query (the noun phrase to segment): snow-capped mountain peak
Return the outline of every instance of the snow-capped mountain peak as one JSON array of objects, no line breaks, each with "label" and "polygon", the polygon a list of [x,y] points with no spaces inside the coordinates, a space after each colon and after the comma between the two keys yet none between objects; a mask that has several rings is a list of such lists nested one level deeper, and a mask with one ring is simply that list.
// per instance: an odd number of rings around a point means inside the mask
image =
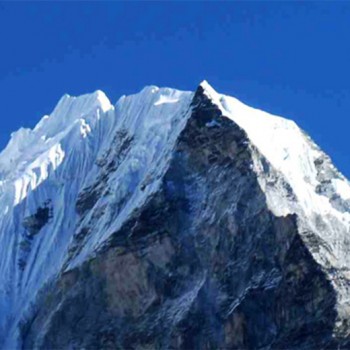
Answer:
[{"label": "snow-capped mountain peak", "polygon": [[[148,86],[137,94],[121,97],[114,107],[102,90],[78,97],[64,95],[52,113],[43,117],[34,129],[21,129],[12,135],[10,142],[0,154],[0,333],[0,347],[55,348],[91,347],[90,334],[100,334],[108,324],[113,330],[114,347],[128,347],[122,325],[132,318],[142,323],[129,326],[138,334],[135,339],[144,339],[139,329],[157,333],[158,327],[148,325],[154,319],[161,319],[167,335],[185,327],[192,311],[208,316],[208,329],[220,328],[217,334],[227,334],[211,340],[216,347],[242,347],[241,341],[231,339],[227,330],[234,329],[244,338],[239,322],[242,313],[249,328],[251,315],[246,314],[244,303],[258,315],[254,296],[251,302],[248,294],[255,289],[263,301],[267,292],[273,306],[261,312],[267,316],[273,310],[283,310],[261,323],[258,317],[250,331],[265,334],[252,348],[275,343],[282,348],[288,327],[295,333],[299,326],[284,317],[289,311],[279,304],[279,293],[285,293],[292,300],[304,295],[297,289],[305,283],[306,271],[313,271],[316,277],[310,293],[317,294],[319,289],[332,301],[332,310],[337,310],[338,323],[345,322],[349,303],[346,280],[350,279],[349,268],[350,185],[335,168],[330,160],[294,122],[250,107],[236,99],[217,92],[204,80],[194,92]],[[176,340],[162,339],[164,348],[176,343],[188,346],[182,335]],[[72,319],[63,324],[58,319],[65,309],[73,310]],[[327,308],[317,298],[315,305],[328,320]],[[294,289],[289,287],[288,276],[298,270]],[[311,311],[307,322],[312,322],[313,308],[306,302],[303,308]],[[70,330],[78,324],[85,333],[78,335]],[[101,319],[91,323],[90,314],[102,315]],[[90,298],[90,288],[100,291]],[[300,260],[304,264],[300,271],[295,266]]]}]

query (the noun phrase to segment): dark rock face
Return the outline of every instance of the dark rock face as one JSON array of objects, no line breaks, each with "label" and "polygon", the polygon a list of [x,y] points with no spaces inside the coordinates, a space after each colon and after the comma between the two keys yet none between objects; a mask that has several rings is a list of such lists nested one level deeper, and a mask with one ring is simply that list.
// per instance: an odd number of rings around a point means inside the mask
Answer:
[{"label": "dark rock face", "polygon": [[46,202],[43,206],[39,207],[35,213],[25,218],[24,219],[22,223],[23,226],[26,230],[29,236],[33,236],[39,233],[42,228],[46,225],[53,214],[52,213],[53,209],[50,206],[50,202]]},{"label": "dark rock face", "polygon": [[315,165],[318,171],[318,179],[320,182],[316,189],[316,192],[329,198],[331,203],[333,207],[342,212],[346,212],[350,210],[350,199],[345,200],[338,195],[331,180],[339,178],[339,175],[332,165],[331,161],[328,156],[324,155],[315,161]]},{"label": "dark rock face", "polygon": [[[22,348],[57,349],[312,349],[347,347],[347,340],[333,338],[336,316],[334,290],[325,274],[314,260],[298,231],[296,214],[278,218],[268,209],[265,196],[258,183],[257,176],[251,168],[253,154],[258,152],[249,144],[246,133],[230,120],[220,117],[221,113],[199,88],[194,98],[192,115],[177,142],[169,168],[163,178],[159,191],[151,197],[143,207],[137,209],[129,219],[91,260],[72,270],[63,272],[57,281],[43,291],[34,314],[21,324]],[[93,207],[91,196],[98,196],[100,192],[92,191],[81,196],[77,206],[81,214]],[[268,161],[261,159],[269,167]]]},{"label": "dark rock face", "polygon": [[45,225],[47,225],[49,221],[53,216],[53,210],[52,205],[50,199],[41,205],[43,206],[38,207],[35,213],[31,215],[24,218],[22,222],[22,226],[25,230],[21,237],[19,244],[19,253],[17,257],[17,264],[20,270],[21,272],[26,268],[28,256],[32,249],[32,242],[35,236],[37,236]]}]

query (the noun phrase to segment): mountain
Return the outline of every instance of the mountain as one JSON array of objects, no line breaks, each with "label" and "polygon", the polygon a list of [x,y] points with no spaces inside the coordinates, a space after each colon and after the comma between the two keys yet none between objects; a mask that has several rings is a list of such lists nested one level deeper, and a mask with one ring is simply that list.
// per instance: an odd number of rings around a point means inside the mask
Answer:
[{"label": "mountain", "polygon": [[0,349],[313,349],[350,347],[350,185],[316,144],[293,122],[247,106],[234,98],[219,94],[204,80],[193,93],[151,86],[134,95],[122,96],[114,107],[102,91],[78,97],[63,96],[51,115],[43,117],[34,129],[21,129],[11,135],[11,140],[0,156]]}]

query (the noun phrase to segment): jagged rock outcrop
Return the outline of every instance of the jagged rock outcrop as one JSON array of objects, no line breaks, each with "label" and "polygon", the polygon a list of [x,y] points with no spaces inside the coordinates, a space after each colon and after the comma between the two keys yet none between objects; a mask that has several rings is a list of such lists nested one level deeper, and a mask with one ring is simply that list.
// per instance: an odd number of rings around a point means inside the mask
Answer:
[{"label": "jagged rock outcrop", "polygon": [[[0,305],[4,312],[1,321],[0,338],[2,346],[32,349],[313,349],[350,347],[349,274],[349,184],[313,142],[290,121],[254,110],[229,97],[218,94],[204,81],[194,94],[153,87],[146,88],[138,95],[122,98],[113,109],[101,93],[67,102],[66,96],[47,123],[63,122],[68,127],[54,147],[57,160],[64,152],[65,158],[47,171],[47,177],[26,194],[10,211],[1,228],[0,241],[8,244],[14,262],[21,227],[16,221],[22,217],[22,227],[33,231],[31,246],[20,269],[12,261],[0,260],[1,271],[16,270],[14,279],[9,274],[1,280],[1,292],[9,306]],[[26,215],[27,207],[34,206],[49,197],[53,212],[52,219],[42,221],[43,208],[38,205],[36,214]],[[5,181],[3,195],[11,197]],[[10,285],[18,289],[9,293]],[[40,148],[40,154],[50,153]],[[45,133],[52,130],[49,124]]]}]

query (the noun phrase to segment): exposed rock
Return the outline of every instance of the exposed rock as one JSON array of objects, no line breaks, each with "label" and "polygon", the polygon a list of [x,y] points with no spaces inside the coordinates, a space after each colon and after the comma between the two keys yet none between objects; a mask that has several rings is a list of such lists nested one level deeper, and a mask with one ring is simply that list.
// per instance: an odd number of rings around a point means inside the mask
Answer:
[{"label": "exposed rock", "polygon": [[43,206],[38,208],[35,214],[29,216],[24,218],[22,224],[23,226],[26,230],[29,236],[33,236],[39,233],[42,228],[47,224],[50,218],[52,218],[52,208],[50,208],[49,203],[48,203]]}]

